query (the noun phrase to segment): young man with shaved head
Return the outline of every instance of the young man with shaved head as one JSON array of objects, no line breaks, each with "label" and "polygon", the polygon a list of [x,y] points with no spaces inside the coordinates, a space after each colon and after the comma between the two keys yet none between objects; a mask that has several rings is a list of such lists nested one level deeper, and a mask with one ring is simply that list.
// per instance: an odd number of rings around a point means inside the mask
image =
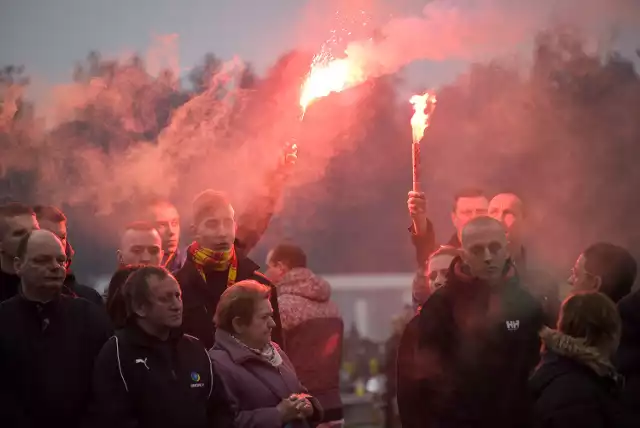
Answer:
[{"label": "young man with shaved head", "polygon": [[194,336],[201,340],[208,349],[214,345],[215,327],[213,323],[213,317],[221,295],[229,286],[237,282],[250,279],[271,287],[270,299],[274,313],[273,317],[276,325],[272,332],[273,341],[283,346],[282,331],[276,289],[266,277],[258,272],[259,266],[238,249],[236,241],[237,225],[234,210],[225,194],[212,190],[205,190],[194,198],[192,231],[195,239],[187,249],[187,259],[182,268],[174,274],[183,291],[184,311],[183,328],[185,332]]},{"label": "young man with shaved head", "polygon": [[[280,196],[297,160],[297,149],[293,146],[287,146],[283,152],[280,162],[266,177],[263,191],[250,199],[244,212],[236,217],[237,225],[235,248],[241,256],[246,256],[254,248],[264,234],[273,215]],[[183,266],[188,257],[187,250],[179,247],[181,232],[180,216],[176,206],[166,199],[155,198],[144,204],[142,218],[154,224],[161,236],[164,255],[161,264],[171,272],[175,273]]]},{"label": "young man with shaved head", "polygon": [[3,427],[33,427],[48,426],[76,428],[80,427],[87,409],[94,360],[111,333],[111,327],[106,315],[100,307],[84,299],[62,294],[66,271],[66,257],[64,245],[53,233],[43,230],[35,230],[21,236],[14,261],[14,271],[20,278],[20,293],[0,305],[0,404]]},{"label": "young man with shaved head", "polygon": [[527,426],[530,420],[531,403],[528,396],[528,377],[538,361],[540,343],[538,332],[543,325],[543,311],[537,300],[521,287],[508,256],[506,231],[502,223],[489,217],[478,217],[466,223],[461,232],[462,255],[452,261],[446,286],[437,289],[426,301],[419,316],[417,339],[417,357],[420,362],[411,382],[402,382],[406,391],[399,392],[399,397],[416,397],[408,402],[399,403],[403,428],[417,427],[424,428],[441,426],[519,428]]},{"label": "young man with shaved head", "polygon": [[117,254],[118,262],[120,266],[135,265],[144,265],[161,266],[163,258],[163,245],[161,236],[153,223],[139,221],[127,225],[121,237],[120,245]]}]

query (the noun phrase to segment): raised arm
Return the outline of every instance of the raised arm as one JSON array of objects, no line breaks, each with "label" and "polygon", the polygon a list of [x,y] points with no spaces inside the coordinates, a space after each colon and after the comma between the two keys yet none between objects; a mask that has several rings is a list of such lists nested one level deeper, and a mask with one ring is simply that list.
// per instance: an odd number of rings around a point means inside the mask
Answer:
[{"label": "raised arm", "polygon": [[245,256],[256,246],[264,234],[274,214],[276,206],[297,159],[297,149],[294,147],[285,150],[282,160],[275,170],[271,171],[266,177],[265,190],[262,194],[256,195],[250,202],[243,213],[238,217],[237,244],[237,249]]},{"label": "raised arm", "polygon": [[436,250],[436,240],[433,225],[427,216],[426,212],[427,202],[424,192],[412,192],[408,193],[408,208],[412,223],[409,229],[411,235],[411,239],[416,251],[416,260],[419,268],[423,269],[428,259],[429,255]]}]

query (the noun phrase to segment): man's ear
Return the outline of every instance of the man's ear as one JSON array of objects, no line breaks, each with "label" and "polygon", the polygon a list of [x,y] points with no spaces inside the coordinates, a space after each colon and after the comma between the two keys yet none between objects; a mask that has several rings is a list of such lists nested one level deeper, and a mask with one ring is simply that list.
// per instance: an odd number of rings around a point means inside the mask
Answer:
[{"label": "man's ear", "polygon": [[593,276],[594,280],[594,290],[599,291],[601,290],[602,284],[602,277],[598,275],[595,275]]},{"label": "man's ear", "polygon": [[123,259],[121,250],[118,249],[116,252],[116,254],[117,260],[119,264],[123,264]]},{"label": "man's ear", "polygon": [[197,228],[195,224],[193,224],[189,226],[189,229],[192,235],[195,237],[197,233]]},{"label": "man's ear", "polygon": [[17,257],[15,257],[13,261],[13,266],[14,270],[19,277],[21,273],[24,266],[24,262]]}]

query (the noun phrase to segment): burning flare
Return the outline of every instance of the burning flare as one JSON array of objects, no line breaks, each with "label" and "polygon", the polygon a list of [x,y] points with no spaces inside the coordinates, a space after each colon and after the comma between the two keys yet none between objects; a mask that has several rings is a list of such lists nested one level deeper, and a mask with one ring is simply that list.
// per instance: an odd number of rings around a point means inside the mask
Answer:
[{"label": "burning flare", "polygon": [[410,100],[411,104],[413,104],[415,113],[413,115],[411,119],[411,123],[413,138],[413,143],[416,144],[420,143],[424,135],[425,129],[429,126],[431,117],[436,105],[436,95],[429,92],[422,95],[413,95]]},{"label": "burning flare", "polygon": [[364,82],[366,78],[365,74],[361,67],[352,60],[348,58],[334,59],[329,55],[321,53],[314,58],[310,71],[301,89],[300,104],[303,116],[310,104],[315,100],[319,98],[324,97],[334,92],[339,92]]}]

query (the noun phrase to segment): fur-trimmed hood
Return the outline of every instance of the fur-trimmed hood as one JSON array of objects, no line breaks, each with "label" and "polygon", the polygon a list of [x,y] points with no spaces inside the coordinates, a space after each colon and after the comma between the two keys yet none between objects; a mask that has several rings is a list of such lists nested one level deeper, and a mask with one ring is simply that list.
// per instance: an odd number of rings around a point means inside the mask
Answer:
[{"label": "fur-trimmed hood", "polygon": [[616,371],[609,358],[605,356],[596,348],[586,345],[584,339],[576,338],[565,334],[559,331],[544,327],[540,334],[544,348],[544,350],[552,352],[560,356],[568,358],[581,364],[591,369],[599,376],[615,378],[618,376]]}]

